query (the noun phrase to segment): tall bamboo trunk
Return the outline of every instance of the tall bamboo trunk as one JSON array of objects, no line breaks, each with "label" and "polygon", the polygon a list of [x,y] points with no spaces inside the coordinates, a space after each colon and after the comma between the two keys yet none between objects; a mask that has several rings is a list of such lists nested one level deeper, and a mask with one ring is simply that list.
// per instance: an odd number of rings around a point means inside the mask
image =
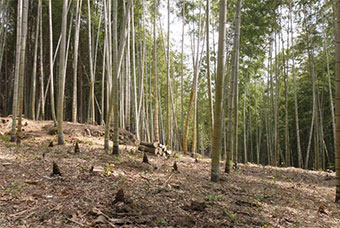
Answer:
[{"label": "tall bamboo trunk", "polygon": [[[145,117],[147,112],[146,113],[145,107],[143,102],[145,101],[144,88],[144,81],[146,58],[146,32],[144,28],[143,33],[143,41],[141,47],[141,53],[140,51],[141,56],[140,61],[141,59],[140,68],[141,73],[140,80],[140,85],[139,96],[137,116],[137,123],[138,129],[135,130],[138,131],[139,131],[139,125],[143,126],[144,122],[143,116],[144,117]],[[142,23],[143,29],[145,26],[145,12],[144,1],[142,1],[143,9],[142,19]],[[140,121],[142,121],[142,124],[140,124]],[[147,128],[144,128],[144,130],[147,130]],[[139,137],[141,137],[140,134]]]},{"label": "tall bamboo trunk", "polygon": [[35,120],[35,116],[36,92],[36,84],[37,66],[37,58],[38,52],[39,34],[39,26],[40,22],[39,11],[38,9],[37,18],[36,31],[35,38],[34,57],[33,64],[32,83],[31,103],[31,115],[33,120]]},{"label": "tall bamboo trunk", "polygon": [[92,29],[91,12],[90,8],[91,10],[90,0],[87,1],[88,15],[88,37],[89,43],[88,41],[89,47],[89,55],[90,75],[90,95],[89,93],[90,99],[90,117],[89,122],[93,124],[95,123],[95,109],[94,86],[95,76],[93,66],[93,59],[92,40]]},{"label": "tall bamboo trunk", "polygon": [[28,4],[29,4],[28,0],[24,0],[23,2],[22,19],[22,24],[21,41],[20,39],[21,45],[20,58],[19,79],[19,88],[18,93],[19,91],[18,98],[18,131],[17,144],[21,144],[22,132],[22,123],[23,103],[24,84],[25,70],[25,60],[27,31],[28,24],[27,26],[28,12]]},{"label": "tall bamboo trunk", "polygon": [[76,22],[75,35],[74,42],[73,69],[73,87],[72,106],[72,122],[77,122],[77,85],[78,65],[78,60],[79,40],[80,26],[81,12],[82,0],[78,1],[77,0],[76,13]]},{"label": "tall bamboo trunk", "polygon": [[185,0],[183,1],[182,14],[182,21],[183,19],[182,26],[182,30],[181,49],[181,127],[182,145],[182,149],[184,149],[184,104],[183,100],[184,94],[184,39],[185,13]]},{"label": "tall bamboo trunk", "polygon": [[277,33],[275,30],[274,41],[274,53],[275,53],[274,57],[275,61],[274,60],[275,66],[274,76],[275,80],[275,93],[274,112],[274,148],[273,165],[278,166],[279,164],[279,149],[280,151],[279,144],[279,116],[278,112],[280,100],[279,101],[280,93],[280,88],[279,75],[278,56]]},{"label": "tall bamboo trunk", "polygon": [[[336,88],[335,109],[335,113],[336,123],[340,123],[340,0],[336,0],[336,10],[337,16],[336,25],[337,23],[336,30],[336,48],[335,52],[336,64]],[[340,124],[336,124],[336,152],[335,156],[336,168],[336,195],[335,200],[336,202],[340,202],[340,139],[340,128]]]},{"label": "tall bamboo trunk", "polygon": [[[196,106],[197,108],[196,101],[197,88],[199,73],[199,62],[200,64],[199,56],[200,50],[199,52],[201,37],[201,4],[202,2],[200,1],[199,21],[198,24],[198,35],[197,44],[195,47],[195,43],[193,40],[193,57],[192,55],[193,61],[193,67],[194,75],[193,82],[191,90],[189,102],[188,106],[188,110],[185,125],[184,143],[183,148],[186,155],[188,148],[189,128],[189,124],[191,116],[192,109],[194,109],[194,113],[193,128],[192,152],[195,152],[196,148],[196,129],[197,131],[196,124],[196,110],[197,112]],[[194,106],[194,108],[191,107]]]},{"label": "tall bamboo trunk", "polygon": [[125,51],[127,32],[127,25],[130,20],[130,9],[132,5],[132,0],[128,0],[127,7],[124,14],[123,23],[121,29],[120,35],[120,39],[121,43],[120,42],[118,53],[117,52],[117,19],[117,3],[115,0],[113,3],[113,62],[114,73],[113,78],[113,85],[110,96],[109,109],[107,120],[107,128],[109,128],[110,118],[112,111],[113,107],[113,115],[114,119],[113,123],[114,125],[113,140],[113,149],[112,153],[115,155],[119,155],[119,108],[118,104],[119,100],[118,82],[120,73],[121,71],[124,52]]},{"label": "tall bamboo trunk", "polygon": [[132,73],[133,93],[133,107],[134,131],[136,135],[138,140],[140,139],[139,131],[139,127],[138,110],[138,101],[137,84],[136,65],[136,52],[135,35],[135,31],[134,12],[134,6],[132,6],[131,9],[131,42],[132,54],[131,58],[132,64]]},{"label": "tall bamboo trunk", "polygon": [[53,68],[54,64],[53,55],[53,36],[52,17],[52,0],[49,0],[49,49],[50,49],[49,53],[49,57],[50,77],[50,92],[51,106],[52,118],[54,122],[55,126],[57,121],[55,107],[54,88],[54,75]]},{"label": "tall bamboo trunk", "polygon": [[270,104],[271,102],[270,108],[271,106],[270,114],[269,123],[268,127],[270,132],[271,132],[270,137],[270,160],[269,164],[273,166],[275,165],[275,161],[273,149],[275,147],[275,143],[273,131],[275,131],[274,126],[273,128],[274,110],[275,105],[274,98],[274,86],[273,67],[273,60],[272,56],[273,48],[273,40],[271,37],[270,43],[269,54],[268,67],[269,71],[270,91]]},{"label": "tall bamboo trunk", "polygon": [[67,17],[68,11],[67,13],[68,0],[63,0],[62,16],[61,33],[61,41],[59,57],[59,72],[58,93],[57,117],[58,121],[57,127],[58,129],[58,142],[59,146],[64,144],[63,128],[63,126],[64,102],[64,94],[65,82],[66,66],[66,42],[67,36],[66,38],[67,22]]},{"label": "tall bamboo trunk", "polygon": [[300,137],[299,120],[298,108],[297,91],[296,81],[295,66],[295,56],[294,41],[293,22],[292,11],[291,7],[293,7],[291,5],[289,10],[290,10],[289,14],[290,20],[290,32],[291,36],[292,54],[292,70],[293,80],[294,94],[294,98],[295,118],[295,123],[296,137],[297,142],[298,162],[298,167],[302,169],[303,161],[301,147]]},{"label": "tall bamboo trunk", "polygon": [[211,156],[212,160],[211,177],[211,181],[216,182],[220,181],[219,180],[220,173],[219,169],[220,157],[222,149],[222,129],[221,125],[222,121],[222,115],[221,117],[223,103],[222,98],[224,83],[223,79],[224,69],[225,50],[226,28],[226,0],[220,0],[219,5],[219,37],[218,44],[217,69],[215,97],[214,114],[214,132],[212,140],[212,152]]},{"label": "tall bamboo trunk", "polygon": [[[104,148],[107,152],[109,149],[109,132],[111,123],[110,122],[111,117],[109,115],[110,111],[109,108],[110,98],[112,83],[112,53],[111,48],[112,44],[111,33],[111,1],[104,0],[104,15],[105,37],[104,41],[106,42],[105,49],[106,47],[106,69],[107,73],[106,78],[107,83],[106,90],[106,111],[105,120],[106,124],[105,127],[104,144]],[[115,16],[112,20],[114,24],[116,20]],[[113,29],[117,29],[117,27],[113,25]],[[114,34],[113,36],[114,40],[115,38]]]},{"label": "tall bamboo trunk", "polygon": [[329,57],[328,49],[326,43],[326,32],[324,32],[324,36],[325,34],[323,45],[324,43],[324,50],[326,58],[327,71],[328,83],[329,97],[331,116],[332,123],[333,141],[333,146],[335,152],[336,140],[336,133],[335,129],[336,129],[335,119],[334,106],[333,95],[333,91],[332,87],[330,70]]},{"label": "tall bamboo trunk", "polygon": [[40,35],[40,79],[41,105],[41,119],[44,120],[45,118],[45,103],[44,84],[44,74],[43,55],[43,44],[42,25],[42,2],[43,1],[39,0],[39,15],[40,21],[39,19],[40,32],[39,37]]},{"label": "tall bamboo trunk", "polygon": [[246,107],[247,91],[247,82],[246,82],[244,91],[243,102],[243,141],[244,157],[244,163],[246,163],[248,162],[247,149],[247,138],[246,131],[247,133],[246,116]]},{"label": "tall bamboo trunk", "polygon": [[17,137],[16,136],[17,133],[16,128],[16,121],[18,113],[18,98],[19,82],[20,62],[21,44],[20,39],[21,41],[22,25],[22,0],[18,0],[17,11],[17,22],[16,31],[17,35],[16,40],[16,54],[15,71],[14,82],[13,95],[12,116],[12,123],[11,138],[11,142],[15,142]]},{"label": "tall bamboo trunk", "polygon": [[159,143],[159,121],[158,117],[159,113],[158,94],[158,84],[157,65],[157,48],[156,25],[156,19],[158,11],[157,8],[157,0],[154,0],[154,9],[153,28],[154,52],[154,60],[153,58],[154,64],[153,70],[154,78],[154,86],[153,90],[154,94],[154,118],[153,122],[154,128],[154,139],[155,143]]},{"label": "tall bamboo trunk", "polygon": [[170,0],[168,0],[167,3],[167,15],[168,19],[167,41],[167,101],[166,105],[167,109],[167,115],[166,119],[167,123],[166,132],[166,143],[168,148],[171,148],[171,110],[170,83],[170,38]]},{"label": "tall bamboo trunk", "polygon": [[[235,18],[235,28],[234,43],[234,47],[232,59],[232,72],[231,77],[230,92],[228,104],[229,105],[228,112],[227,140],[227,148],[225,170],[226,173],[230,173],[232,166],[232,158],[234,154],[234,160],[236,156],[237,145],[236,140],[237,136],[238,114],[237,115],[238,109],[238,79],[239,57],[239,51],[240,23],[241,25],[240,17],[242,1],[238,0],[237,5],[237,12]],[[232,129],[233,121],[233,117],[232,115],[235,111],[234,118],[234,135]],[[235,140],[234,147],[236,151],[233,151],[233,140]]]},{"label": "tall bamboo trunk", "polygon": [[[282,27],[281,30],[281,38],[282,48],[283,58],[282,56],[283,66],[284,81],[285,91],[285,126],[284,130],[285,136],[285,163],[287,167],[291,166],[290,157],[289,134],[289,130],[288,107],[289,109],[288,102],[289,82],[288,71],[289,73],[288,67],[289,69],[288,62],[288,58],[285,58],[286,53],[285,48],[284,36],[283,32],[284,32]],[[287,38],[288,36],[287,42],[287,46],[286,50],[288,50],[289,46],[289,23],[288,21]],[[281,25],[282,23],[282,18],[281,20]]]},{"label": "tall bamboo trunk", "polygon": [[212,96],[211,83],[210,64],[210,47],[209,43],[210,39],[209,33],[210,33],[209,27],[210,21],[210,12],[209,14],[210,9],[209,2],[211,0],[207,0],[206,3],[206,44],[207,50],[206,48],[207,62],[207,67],[206,72],[207,70],[208,88],[208,93],[209,105],[209,109],[210,113],[209,114],[210,134],[210,138],[212,138],[213,134],[214,118],[213,109]]}]

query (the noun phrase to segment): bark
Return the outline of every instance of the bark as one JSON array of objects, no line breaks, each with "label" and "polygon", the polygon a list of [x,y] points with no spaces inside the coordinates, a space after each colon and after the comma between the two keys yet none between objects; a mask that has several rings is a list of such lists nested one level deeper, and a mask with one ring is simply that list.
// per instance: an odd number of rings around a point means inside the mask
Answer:
[{"label": "bark", "polygon": [[121,69],[127,34],[127,25],[130,19],[130,9],[132,4],[132,0],[128,0],[128,4],[124,16],[120,34],[120,41],[119,50],[117,54],[117,28],[116,24],[117,20],[116,21],[117,15],[117,3],[115,0],[113,3],[113,62],[114,73],[113,78],[113,85],[110,96],[109,111],[107,117],[107,128],[109,128],[110,118],[112,112],[113,107],[114,122],[113,120],[114,125],[113,142],[113,155],[119,155],[119,131],[118,133],[119,127],[118,125],[119,121],[119,109],[118,104],[119,100],[118,81]]},{"label": "bark", "polygon": [[[326,37],[324,37],[324,43],[323,41],[326,59],[327,71],[328,83],[329,97],[331,116],[332,124],[333,140],[333,144],[334,150],[335,152],[336,140],[336,131],[335,116],[334,109],[333,92],[331,80],[330,67],[329,61],[328,50],[328,49],[326,45]],[[326,35],[326,32],[323,33]]]},{"label": "bark", "polygon": [[171,148],[171,106],[170,101],[171,103],[170,90],[170,79],[171,81],[170,74],[170,0],[168,0],[167,3],[167,13],[168,21],[167,40],[167,85],[167,101],[166,105],[167,109],[167,115],[166,119],[167,123],[166,132],[166,144],[168,148]]},{"label": "bark", "polygon": [[54,122],[55,126],[57,121],[55,107],[54,88],[54,75],[53,68],[55,60],[54,62],[53,58],[53,36],[52,17],[52,0],[49,0],[49,42],[50,54],[49,52],[50,68],[50,92],[51,106],[52,118]]},{"label": "bark", "polygon": [[[228,114],[227,138],[226,157],[225,172],[230,174],[232,166],[232,155],[236,156],[237,144],[237,137],[238,113],[237,115],[238,109],[238,78],[239,56],[240,23],[241,24],[240,18],[240,14],[242,2],[241,0],[238,0],[237,5],[237,11],[235,19],[235,28],[234,43],[234,47],[232,61],[232,72],[231,77],[230,92],[228,104],[229,105]],[[232,118],[233,111],[235,112],[234,121],[234,134],[233,136],[232,128],[233,116]],[[232,151],[233,147],[233,143],[232,142],[235,138],[235,152]]]},{"label": "bark", "polygon": [[66,38],[67,22],[67,17],[68,11],[67,13],[68,0],[63,0],[62,18],[61,33],[61,41],[59,57],[59,73],[58,94],[58,107],[57,112],[58,110],[57,117],[58,121],[57,125],[58,131],[58,143],[59,145],[63,145],[64,143],[63,128],[62,124],[63,126],[64,100],[64,95],[66,67],[66,52],[66,42],[67,36]]},{"label": "bark", "polygon": [[222,147],[222,134],[221,129],[222,118],[221,114],[223,101],[222,103],[223,85],[224,85],[223,81],[225,52],[226,28],[226,0],[220,0],[219,5],[219,35],[218,46],[217,67],[216,86],[215,95],[214,116],[215,114],[214,123],[214,132],[212,142],[212,152],[211,156],[212,158],[211,181],[218,182],[220,174],[219,170],[219,166],[220,158]]},{"label": "bark", "polygon": [[91,9],[90,0],[87,1],[88,9],[88,29],[89,49],[89,56],[90,76],[90,95],[89,93],[90,99],[90,115],[89,122],[92,124],[96,123],[95,122],[95,109],[94,86],[95,76],[93,66],[93,59],[92,40],[92,28],[91,13]]},{"label": "bark", "polygon": [[77,84],[78,64],[78,57],[79,43],[80,23],[81,15],[82,9],[81,11],[82,4],[82,0],[78,1],[77,0],[76,13],[76,19],[74,44],[73,67],[73,87],[72,106],[72,122],[77,122]]},{"label": "bark", "polygon": [[35,120],[35,110],[36,98],[36,84],[37,66],[37,58],[38,52],[39,34],[39,22],[40,24],[39,9],[38,11],[37,21],[36,28],[35,41],[34,54],[33,67],[32,80],[32,84],[31,103],[31,115],[33,120]]},{"label": "bark", "polygon": [[43,1],[39,0],[39,9],[40,27],[40,66],[40,79],[41,105],[41,119],[44,120],[45,118],[45,104],[44,85],[44,75],[43,56],[43,44],[42,25],[42,2]]},{"label": "bark", "polygon": [[16,29],[17,33],[16,42],[16,54],[15,71],[14,82],[13,95],[12,116],[12,123],[11,138],[11,142],[15,142],[16,140],[16,121],[18,113],[18,98],[19,82],[20,62],[21,44],[20,39],[21,41],[22,23],[22,0],[18,0],[17,11],[17,25]]},{"label": "bark", "polygon": [[290,5],[290,11],[289,15],[290,19],[290,29],[291,37],[292,53],[292,73],[293,77],[294,95],[294,100],[295,118],[295,122],[296,138],[297,142],[298,162],[298,167],[301,168],[302,168],[302,163],[303,165],[301,146],[300,137],[299,120],[298,105],[297,94],[296,83],[295,64],[295,55],[294,42],[293,23],[292,10]]},{"label": "bark", "polygon": [[[141,120],[143,125],[143,118],[147,112],[145,112],[144,104],[143,106],[144,96],[144,78],[145,70],[146,50],[146,32],[144,28],[143,35],[143,40],[140,55],[141,53],[141,61],[140,65],[141,71],[140,83],[139,98],[138,104],[137,119],[137,123],[138,129],[135,131],[139,131],[139,128],[140,122]],[[143,29],[145,26],[145,15],[144,1],[142,1],[143,7],[142,23]]]},{"label": "bark", "polygon": [[[184,152],[184,154],[186,154],[188,149],[189,125],[190,117],[191,119],[192,106],[194,106],[194,110],[193,133],[192,152],[195,152],[196,146],[196,115],[196,106],[197,108],[196,101],[197,88],[199,73],[199,66],[200,62],[199,55],[200,51],[199,51],[201,35],[201,20],[199,20],[198,29],[198,34],[197,45],[196,47],[193,40],[192,48],[193,56],[192,54],[193,61],[194,75],[193,82],[191,90],[189,102],[187,114],[185,125],[184,144],[183,146]],[[200,14],[199,18],[201,18],[201,3],[200,6]]]},{"label": "bark", "polygon": [[[117,42],[117,31],[116,33],[117,25],[117,20],[116,13],[117,9],[113,9],[113,13],[115,13],[113,18],[111,19],[111,1],[108,1],[108,5],[106,0],[104,0],[105,26],[105,34],[106,48],[107,48],[106,52],[107,70],[106,68],[107,74],[107,88],[106,93],[107,91],[106,104],[106,120],[104,140],[104,148],[107,152],[109,149],[109,133],[111,122],[110,123],[111,116],[109,116],[111,113],[110,109],[109,111],[110,106],[111,98],[110,93],[111,95],[112,89],[111,87],[113,78],[112,77],[112,68],[113,68],[112,64],[113,54],[116,62],[117,50],[117,46],[116,48]],[[113,35],[111,32],[111,20],[112,20],[113,26]],[[112,45],[113,43],[111,37],[113,37],[114,43],[115,44],[114,48],[114,50]]]},{"label": "bark", "polygon": [[193,132],[192,149],[191,149],[193,154],[195,154],[197,149],[197,139],[198,131],[197,133],[198,125],[197,121],[198,105],[198,100],[197,96],[198,90],[198,83],[200,74],[200,69],[203,51],[204,43],[205,43],[205,39],[203,37],[203,43],[201,52],[199,52],[199,50],[201,39],[201,34],[203,30],[204,26],[204,24],[200,22],[202,21],[201,18],[202,1],[200,1],[199,10],[200,8],[199,19],[199,32],[198,36],[196,50],[197,48],[195,60],[196,62],[194,66],[195,68],[194,73],[195,71],[197,75],[197,79],[195,83],[194,98],[193,102],[194,102],[193,124]]},{"label": "bark", "polygon": [[182,16],[182,21],[183,19],[182,26],[182,31],[181,50],[181,126],[182,144],[182,149],[184,149],[184,110],[184,105],[183,101],[184,93],[184,37],[185,19],[185,0],[183,1]]},{"label": "bark", "polygon": [[244,159],[244,163],[246,163],[248,162],[247,151],[247,136],[246,131],[247,133],[246,128],[247,130],[246,121],[246,107],[247,91],[247,84],[245,84],[245,90],[243,98],[243,139]]},{"label": "bark", "polygon": [[106,62],[107,56],[106,51],[107,53],[107,38],[105,34],[104,43],[103,57],[102,74],[101,92],[101,106],[102,112],[100,124],[103,125],[105,124],[104,120],[105,100],[105,84],[109,83],[108,82],[108,80],[105,81]]},{"label": "bark", "polygon": [[268,67],[269,71],[270,91],[271,104],[270,117],[272,118],[269,118],[269,125],[268,127],[271,133],[270,135],[273,135],[273,136],[270,137],[271,141],[270,146],[270,163],[273,167],[275,164],[275,158],[273,152],[273,147],[275,147],[275,138],[272,132],[276,130],[273,127],[273,123],[272,119],[274,119],[274,109],[275,105],[274,98],[274,89],[273,66],[273,61],[272,57],[273,47],[273,40],[271,37],[270,43],[269,54],[269,58]]},{"label": "bark", "polygon": [[312,116],[311,125],[309,134],[309,138],[308,142],[306,155],[305,164],[304,168],[307,169],[308,169],[310,152],[311,142],[312,142],[313,130],[315,118],[315,111],[313,107]]},{"label": "bark", "polygon": [[154,51],[154,60],[153,58],[154,64],[153,70],[154,78],[154,86],[153,90],[154,94],[154,118],[153,122],[154,126],[154,140],[155,142],[159,142],[159,121],[158,117],[159,113],[158,94],[158,84],[157,65],[157,48],[156,25],[156,18],[158,13],[157,6],[157,0],[154,0],[154,10],[153,27]]},{"label": "bark", "polygon": [[274,47],[275,58],[274,56],[275,62],[275,75],[274,73],[275,79],[275,93],[274,112],[274,148],[273,165],[275,166],[279,165],[279,149],[280,151],[279,144],[279,118],[278,114],[279,104],[280,90],[279,84],[278,59],[277,51],[278,53],[277,40],[277,32],[275,31],[274,39],[275,49]]},{"label": "bark", "polygon": [[212,98],[211,83],[210,64],[210,51],[209,38],[210,29],[209,31],[210,18],[209,9],[210,11],[209,1],[211,0],[207,0],[206,3],[206,42],[207,50],[206,48],[207,64],[207,71],[208,87],[208,91],[209,107],[210,113],[209,117],[210,131],[210,138],[212,138],[213,134],[214,119]]},{"label": "bark", "polygon": [[29,4],[28,0],[24,0],[23,3],[22,20],[22,24],[21,41],[20,39],[21,44],[20,59],[19,80],[19,88],[18,93],[19,91],[18,104],[18,131],[17,136],[18,134],[17,140],[17,144],[21,144],[21,139],[23,135],[22,132],[22,123],[23,103],[23,93],[24,88],[23,88],[25,73],[25,60],[27,31],[28,24],[27,26],[28,12],[28,4]]},{"label": "bark", "polygon": [[140,139],[139,132],[139,126],[138,111],[138,107],[137,84],[136,66],[136,62],[135,39],[135,31],[134,12],[134,6],[132,6],[131,9],[131,37],[132,45],[131,43],[132,51],[132,59],[131,57],[132,65],[132,73],[133,93],[133,109],[134,127],[135,133],[137,137],[138,141]]},{"label": "bark", "polygon": [[[286,56],[285,50],[285,46],[283,34],[283,28],[281,28],[281,38],[282,46],[283,58],[282,56],[283,66],[284,79],[285,89],[285,163],[287,167],[291,166],[290,157],[289,135],[289,131],[288,112],[288,93],[289,89],[288,66],[288,57],[286,62],[285,54]],[[288,23],[287,37],[289,37],[289,22]],[[287,46],[286,50],[288,50],[289,42],[289,38],[287,40]],[[281,22],[282,24],[282,19]]]}]

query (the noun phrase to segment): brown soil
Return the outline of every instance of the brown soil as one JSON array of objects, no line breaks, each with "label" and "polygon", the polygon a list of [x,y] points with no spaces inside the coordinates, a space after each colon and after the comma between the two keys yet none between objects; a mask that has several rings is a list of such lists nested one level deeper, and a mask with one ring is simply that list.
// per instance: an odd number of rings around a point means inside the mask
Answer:
[{"label": "brown soil", "polygon": [[[340,227],[340,205],[334,204],[335,186],[334,173],[288,168],[265,167],[252,164],[241,165],[231,175],[223,174],[221,183],[210,183],[210,159],[202,159],[197,162],[193,158],[183,155],[167,158],[148,155],[149,164],[142,163],[143,154],[134,151],[133,143],[129,146],[121,147],[121,157],[115,157],[103,150],[103,137],[92,132],[96,129],[103,129],[99,126],[65,123],[65,131],[66,145],[60,146],[48,147],[51,141],[56,142],[56,136],[48,134],[53,122],[47,121],[25,121],[29,124],[25,127],[26,137],[19,147],[9,141],[7,136],[0,137],[0,227],[152,227],[309,227]],[[7,133],[10,128],[10,121],[3,123],[0,119],[0,132]],[[53,160],[58,166],[62,176],[51,176]],[[80,153],[74,154],[74,140],[79,141]],[[179,173],[173,171],[174,160],[177,163]],[[91,135],[82,133],[90,129]]]}]

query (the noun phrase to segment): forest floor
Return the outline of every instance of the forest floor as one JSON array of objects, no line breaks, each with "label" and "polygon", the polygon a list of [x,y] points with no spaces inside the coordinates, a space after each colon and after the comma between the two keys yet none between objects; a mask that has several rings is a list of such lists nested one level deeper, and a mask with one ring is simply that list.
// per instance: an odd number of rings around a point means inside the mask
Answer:
[{"label": "forest floor", "polygon": [[[241,165],[231,174],[223,174],[220,183],[210,182],[210,159],[201,159],[197,162],[193,158],[178,153],[168,158],[148,155],[150,164],[141,163],[143,155],[132,148],[136,143],[132,136],[125,132],[121,138],[127,146],[123,147],[119,157],[112,156],[103,150],[103,129],[99,126],[65,123],[65,135],[66,145],[48,147],[51,141],[57,144],[52,121],[24,121],[25,137],[20,147],[10,142],[6,134],[10,129],[11,120],[7,118],[0,118],[0,133],[6,135],[0,137],[0,227],[139,227],[292,227],[340,227],[340,205],[334,204],[335,186],[335,173],[312,171],[293,168],[280,168],[250,164]],[[53,161],[58,164],[62,176],[51,176]],[[80,153],[74,153],[74,142],[79,141]],[[179,173],[172,169],[175,160]],[[89,171],[93,165],[93,172]]]}]

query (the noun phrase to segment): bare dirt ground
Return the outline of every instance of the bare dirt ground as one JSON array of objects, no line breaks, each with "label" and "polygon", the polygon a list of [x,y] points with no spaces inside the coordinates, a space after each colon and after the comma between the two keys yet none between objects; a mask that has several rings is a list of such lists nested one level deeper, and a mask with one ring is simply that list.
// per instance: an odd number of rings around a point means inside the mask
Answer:
[{"label": "bare dirt ground", "polygon": [[[143,155],[134,150],[134,146],[137,142],[128,132],[123,132],[120,137],[122,142],[129,145],[121,148],[121,157],[115,157],[103,151],[103,129],[99,126],[65,123],[65,133],[66,145],[61,146],[47,147],[52,140],[56,145],[56,137],[53,133],[53,123],[49,121],[34,121],[25,120],[25,137],[20,147],[10,142],[6,132],[10,130],[10,119],[0,118],[0,132],[6,136],[0,136],[0,227],[139,227],[309,227],[340,227],[340,205],[334,204],[335,184],[334,173],[310,171],[293,168],[279,168],[249,164],[242,165],[230,175],[223,174],[221,183],[210,183],[210,159],[200,159],[198,163],[190,157],[179,154],[168,158],[149,155],[150,165],[141,162]],[[59,166],[62,176],[51,176],[53,161]],[[81,152],[74,154],[74,144],[78,140]],[[174,160],[177,162],[179,172],[173,171]],[[89,171],[93,165],[93,172]]]}]

